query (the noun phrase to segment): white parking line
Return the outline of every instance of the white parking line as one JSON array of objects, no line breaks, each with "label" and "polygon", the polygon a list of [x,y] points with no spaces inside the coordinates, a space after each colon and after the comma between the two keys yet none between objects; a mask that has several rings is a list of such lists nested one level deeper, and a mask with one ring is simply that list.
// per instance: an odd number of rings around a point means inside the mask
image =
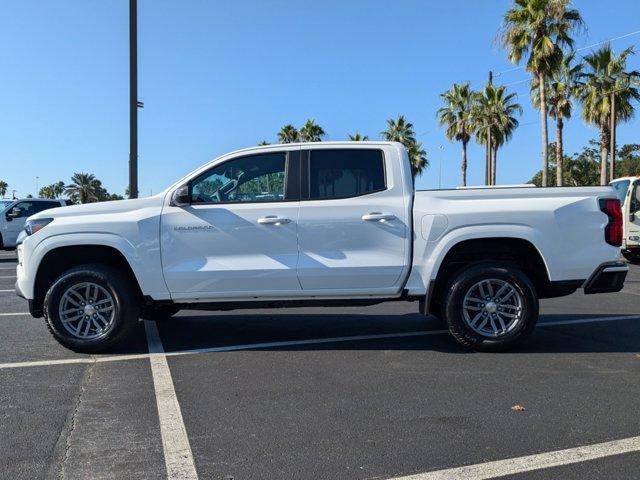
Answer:
[{"label": "white parking line", "polygon": [[640,451],[640,436],[573,448],[478,464],[393,478],[393,480],[483,480],[548,468],[578,463],[611,456]]},{"label": "white parking line", "polygon": [[[434,330],[430,331],[421,331],[336,337],[270,342],[203,348],[199,349],[183,350],[162,353],[164,357],[169,357],[207,353],[263,349],[279,347],[334,343],[394,338],[413,337],[448,334],[448,330]],[[99,362],[110,362],[149,358],[150,354],[132,354],[75,358],[67,359],[4,363],[0,363],[0,369],[65,364]],[[577,324],[599,323],[628,320],[640,320],[640,316],[627,315],[625,316],[599,317],[584,319],[567,320],[544,322],[537,325],[542,328],[547,327]],[[1,315],[29,315],[29,313],[21,312],[12,314],[0,314]]]},{"label": "white parking line", "polygon": [[155,322],[145,321],[145,327],[150,356],[150,360],[158,411],[167,475],[168,480],[197,480],[197,474],[186,430],[162,343]]},{"label": "white parking line", "polygon": [[31,315],[27,312],[14,312],[10,313],[0,313],[0,316],[20,316]]},{"label": "white parking line", "polygon": [[0,289],[0,292],[15,292],[15,289]]},{"label": "white parking line", "polygon": [[15,275],[11,275],[9,276],[0,276],[0,279],[4,279],[17,278],[17,276]]}]

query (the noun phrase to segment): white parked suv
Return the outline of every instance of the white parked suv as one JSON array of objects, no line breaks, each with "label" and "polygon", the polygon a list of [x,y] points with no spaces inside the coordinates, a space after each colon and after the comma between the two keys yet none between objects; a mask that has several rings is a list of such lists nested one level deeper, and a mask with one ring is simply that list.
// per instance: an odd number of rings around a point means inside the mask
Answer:
[{"label": "white parked suv", "polygon": [[81,352],[105,351],[123,338],[141,317],[151,319],[167,318],[181,309],[219,310],[310,305],[365,305],[397,300],[418,301],[420,312],[444,318],[453,336],[463,345],[480,350],[505,350],[529,336],[538,319],[538,299],[570,294],[582,287],[585,293],[620,291],[628,269],[618,258],[622,231],[620,205],[612,187],[546,188],[487,188],[415,192],[408,155],[402,144],[389,142],[327,142],[256,147],[227,154],[197,169],[161,193],[148,198],[74,206],[42,212],[28,219],[26,230],[30,234],[18,248],[17,293],[28,299],[32,316],[44,316],[52,333],[62,344]]},{"label": "white parked suv", "polygon": [[48,209],[64,206],[68,204],[68,200],[64,199],[49,199],[27,198],[12,201],[2,205],[2,209],[0,215],[0,248],[7,249],[15,248],[18,236],[24,228],[26,219],[35,214]]}]

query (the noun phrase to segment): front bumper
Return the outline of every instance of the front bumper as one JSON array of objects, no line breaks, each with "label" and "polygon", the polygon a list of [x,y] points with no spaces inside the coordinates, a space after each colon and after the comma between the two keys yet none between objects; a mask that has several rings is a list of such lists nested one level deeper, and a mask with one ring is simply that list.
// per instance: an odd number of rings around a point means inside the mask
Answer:
[{"label": "front bumper", "polygon": [[609,262],[599,266],[591,276],[584,284],[583,288],[585,294],[605,293],[618,292],[623,288],[625,279],[628,272],[628,266],[623,262]]}]

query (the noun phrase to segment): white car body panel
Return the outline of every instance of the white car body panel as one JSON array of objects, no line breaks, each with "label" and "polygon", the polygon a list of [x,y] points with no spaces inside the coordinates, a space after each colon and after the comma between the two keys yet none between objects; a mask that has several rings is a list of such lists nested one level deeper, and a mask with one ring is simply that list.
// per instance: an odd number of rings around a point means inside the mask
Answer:
[{"label": "white car body panel", "polygon": [[[528,241],[541,253],[550,281],[587,279],[602,263],[618,260],[618,248],[604,242],[604,229],[608,217],[599,210],[598,198],[616,198],[612,187],[546,188],[488,188],[414,192],[408,156],[403,146],[392,142],[326,142],[255,147],[227,154],[199,168],[156,196],[142,199],[100,203],[49,210],[31,218],[55,218],[48,226],[25,239],[19,250],[18,289],[27,299],[33,299],[36,273],[44,256],[55,248],[82,245],[102,245],[116,248],[130,264],[143,294],[155,300],[172,300],[184,303],[303,299],[344,299],[399,298],[405,289],[410,296],[425,295],[448,251],[460,241],[496,237],[518,238]],[[255,153],[329,148],[381,149],[385,157],[386,190],[345,199],[203,205],[171,206],[173,191],[215,165],[240,156]],[[290,219],[289,224],[263,225],[257,219],[271,215]],[[379,214],[395,216],[382,222],[363,220],[364,215]]]}]

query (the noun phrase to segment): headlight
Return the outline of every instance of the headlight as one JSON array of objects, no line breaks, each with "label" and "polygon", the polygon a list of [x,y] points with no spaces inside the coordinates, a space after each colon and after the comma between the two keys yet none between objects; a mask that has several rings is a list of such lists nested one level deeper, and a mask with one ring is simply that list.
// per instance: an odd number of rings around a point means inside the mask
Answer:
[{"label": "headlight", "polygon": [[31,235],[36,233],[53,221],[53,218],[40,218],[42,219],[27,220],[25,224],[25,228],[24,229],[27,235]]}]

